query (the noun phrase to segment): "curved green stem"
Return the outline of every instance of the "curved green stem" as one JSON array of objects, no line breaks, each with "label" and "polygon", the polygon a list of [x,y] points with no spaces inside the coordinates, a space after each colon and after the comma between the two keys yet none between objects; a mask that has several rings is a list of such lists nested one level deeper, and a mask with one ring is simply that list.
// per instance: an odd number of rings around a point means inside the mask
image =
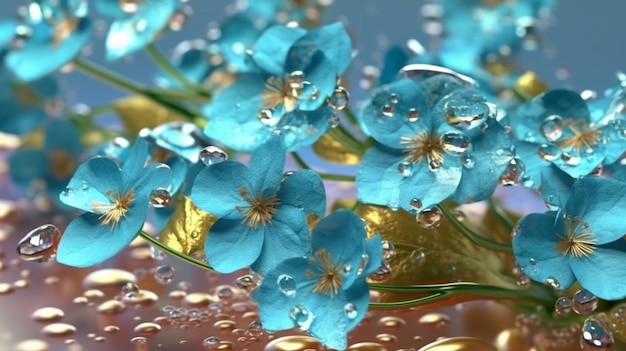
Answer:
[{"label": "curved green stem", "polygon": [[355,176],[349,175],[336,174],[324,173],[318,173],[320,177],[324,180],[337,181],[354,182],[355,180]]},{"label": "curved green stem", "polygon": [[344,146],[350,151],[355,154],[359,155],[363,155],[364,151],[363,147],[361,142],[355,138],[352,134],[341,125],[338,125],[337,127],[330,129],[328,133],[336,140]]},{"label": "curved green stem", "polygon": [[355,126],[359,126],[359,123],[357,118],[353,111],[348,107],[347,107],[343,110],[342,111],[343,113],[351,124]]},{"label": "curved green stem", "polygon": [[176,251],[169,247],[165,245],[144,231],[140,231],[139,234],[140,236],[152,244],[160,249],[181,260],[192,265],[205,270],[214,271],[212,267],[207,264],[206,263]]},{"label": "curved green stem", "polygon": [[485,237],[474,232],[464,224],[456,218],[456,217],[445,205],[441,204],[438,206],[446,217],[470,240],[474,243],[478,245],[492,250],[504,252],[508,253],[512,253],[512,249],[511,245],[500,243],[489,239]]},{"label": "curved green stem", "polygon": [[170,63],[168,59],[163,56],[155,46],[151,43],[144,48],[146,52],[155,63],[169,75],[177,81],[186,88],[202,96],[209,98],[211,97],[211,93],[200,86],[190,81],[175,67]]},{"label": "curved green stem", "polygon": [[296,151],[290,153],[300,168],[305,169],[312,169]]},{"label": "curved green stem", "polygon": [[513,221],[502,207],[498,201],[497,201],[492,197],[490,197],[488,201],[489,206],[494,212],[501,223],[506,226],[506,228],[510,231],[512,231],[515,226],[515,224]]}]

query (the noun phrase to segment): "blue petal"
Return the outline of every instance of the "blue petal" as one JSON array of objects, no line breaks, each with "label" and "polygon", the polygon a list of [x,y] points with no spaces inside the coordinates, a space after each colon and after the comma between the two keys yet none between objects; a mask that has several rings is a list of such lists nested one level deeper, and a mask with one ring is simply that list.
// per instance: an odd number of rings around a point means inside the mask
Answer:
[{"label": "blue petal", "polygon": [[264,198],[276,194],[283,176],[283,172],[286,156],[286,149],[281,138],[277,136],[273,136],[267,142],[262,145],[251,154],[249,165],[249,178],[253,185],[253,190],[262,191]]},{"label": "blue petal", "polygon": [[541,184],[541,174],[542,170],[551,167],[551,162],[541,157],[539,153],[541,147],[543,150],[554,150],[555,154],[555,157],[559,157],[561,153],[557,146],[550,144],[544,144],[545,146],[531,142],[523,141],[517,141],[513,144],[515,145],[516,156],[524,162],[524,176],[529,180],[523,185],[537,189]]},{"label": "blue petal", "polygon": [[117,18],[125,16],[127,13],[122,10],[119,0],[97,0],[96,5],[97,11],[101,14],[107,17]]},{"label": "blue petal", "polygon": [[18,186],[24,189],[29,189],[32,181],[39,180],[43,180],[49,173],[49,167],[47,155],[43,150],[37,149],[19,149],[12,153],[8,160],[9,170],[11,178]]},{"label": "blue petal", "polygon": [[365,251],[368,257],[368,262],[363,271],[361,276],[368,276],[375,271],[380,267],[383,261],[382,244],[381,236],[378,233],[370,238],[365,242]]},{"label": "blue petal", "polygon": [[310,240],[309,231],[305,214],[299,209],[289,206],[280,206],[277,213],[273,216],[270,224],[265,227],[265,233],[261,251],[257,260],[251,265],[251,269],[258,273],[263,273],[271,271],[281,262],[294,257],[302,257],[307,253]]},{"label": "blue petal", "polygon": [[208,260],[211,265],[217,272],[224,273],[230,273],[249,266],[257,260],[261,252],[265,235],[266,228],[262,226],[255,230],[244,224],[239,220],[220,219],[213,225],[208,234],[205,243],[205,253]]},{"label": "blue petal", "polygon": [[388,84],[394,81],[398,75],[400,69],[406,65],[409,58],[408,54],[406,52],[402,47],[394,46],[387,50],[385,54],[383,67],[380,74],[379,79],[379,84],[383,85]]},{"label": "blue petal", "polygon": [[237,206],[244,206],[248,205],[239,193],[240,189],[245,188],[249,193],[254,189],[249,182],[249,169],[244,165],[235,161],[228,160],[217,164],[214,164],[199,172],[194,182],[191,192],[191,199],[199,208],[218,217],[239,220],[243,218],[242,214],[236,210]]},{"label": "blue petal", "polygon": [[400,205],[400,190],[406,181],[404,177],[397,169],[404,155],[400,150],[396,150],[377,144],[367,150],[359,166],[356,177],[356,185],[358,193],[358,200],[365,203],[370,203],[380,205],[389,206],[397,209]]},{"label": "blue petal", "polygon": [[106,195],[108,191],[115,193],[121,183],[121,173],[116,163],[112,159],[96,157],[89,160],[79,165],[74,175],[67,186],[68,189],[60,195],[60,200],[67,205],[73,207],[86,211],[92,211],[91,206],[93,202],[98,202],[107,204],[111,202]]},{"label": "blue petal", "polygon": [[302,170],[289,175],[285,178],[280,185],[278,195],[281,205],[286,205],[293,206],[302,210],[306,213],[313,213],[321,217],[324,216],[326,209],[326,197],[322,180],[318,174],[311,170]]},{"label": "blue petal", "polygon": [[149,154],[148,149],[148,145],[146,141],[142,138],[137,138],[134,143],[129,152],[127,160],[124,163],[122,167],[122,182],[125,184],[131,184],[136,177],[141,173],[148,159]]},{"label": "blue petal", "polygon": [[78,156],[84,150],[81,140],[80,132],[79,131],[74,124],[64,120],[54,120],[46,127],[45,144],[45,148],[50,151],[57,149],[61,149],[68,152],[71,156]]},{"label": "blue petal", "polygon": [[337,22],[315,29],[309,31],[306,37],[315,45],[313,46],[321,49],[326,57],[331,59],[335,70],[334,75],[339,76],[343,74],[350,64],[352,60],[352,43],[350,37],[341,22]]},{"label": "blue petal", "polygon": [[288,57],[288,53],[295,42],[307,34],[305,29],[288,27],[280,25],[276,25],[265,30],[257,40],[253,48],[252,58],[257,65],[263,70],[271,75],[280,77],[284,75],[284,65]]},{"label": "blue petal", "polygon": [[544,200],[550,205],[562,208],[566,205],[567,201],[571,194],[571,188],[577,179],[562,171],[556,165],[550,165],[552,166],[543,168],[541,175],[541,194]]},{"label": "blue petal", "polygon": [[[309,99],[301,98],[298,102],[298,108],[303,111],[312,111],[317,109],[326,102],[326,97],[331,95],[335,88],[337,80],[337,74],[333,72],[333,62],[320,51],[318,51],[311,55],[309,52],[309,47],[303,48],[296,47],[289,54],[290,59],[285,65],[286,72],[303,71],[305,80],[311,83],[317,90],[317,94],[313,95]],[[307,59],[305,65],[295,61],[299,55],[307,55]],[[295,49],[300,49],[307,52],[299,54]]]},{"label": "blue petal", "polygon": [[0,47],[4,47],[12,41],[15,36],[15,31],[18,25],[16,21],[4,19],[0,21]]},{"label": "blue petal", "polygon": [[545,283],[549,278],[558,281],[561,289],[565,289],[572,285],[575,281],[574,273],[570,267],[568,256],[563,255],[556,250],[556,246],[559,241],[557,233],[564,233],[563,221],[560,215],[555,212],[547,212],[544,214],[530,214],[522,218],[518,223],[518,231],[513,237],[513,250],[516,261],[525,274],[535,281]]},{"label": "blue petal", "polygon": [[280,135],[289,151],[296,151],[304,147],[312,144],[320,138],[329,128],[329,119],[334,113],[333,109],[323,106],[313,111],[307,111],[295,110],[285,114],[277,127],[281,131]]},{"label": "blue petal", "polygon": [[[156,189],[169,189],[171,184],[171,170],[166,164],[153,163],[144,168],[137,174],[135,176],[132,183],[126,185],[127,188],[133,188],[135,192],[135,196],[138,198],[142,198],[149,199],[152,191]],[[121,174],[124,174],[123,170]]]},{"label": "blue petal", "polygon": [[359,265],[365,252],[365,224],[357,215],[350,211],[346,210],[338,210],[323,218],[316,225],[312,232],[312,243],[311,245],[313,253],[321,249],[326,249],[332,256],[333,264],[341,263],[352,267],[351,273],[355,273],[356,269]]},{"label": "blue petal", "polygon": [[626,285],[622,283],[626,280],[626,270],[623,269],[626,265],[626,252],[622,250],[617,250],[610,248],[597,247],[593,253],[585,257],[578,258],[570,257],[570,264],[580,284],[592,293],[602,299],[611,300],[620,300],[626,297]]}]

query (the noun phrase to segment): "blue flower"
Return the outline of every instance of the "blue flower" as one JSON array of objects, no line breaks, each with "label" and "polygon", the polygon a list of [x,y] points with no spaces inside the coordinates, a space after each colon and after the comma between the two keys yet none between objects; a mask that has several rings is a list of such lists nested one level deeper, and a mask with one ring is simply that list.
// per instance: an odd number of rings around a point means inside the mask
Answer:
[{"label": "blue flower", "polygon": [[462,88],[464,83],[448,75],[438,75],[419,82],[408,79],[403,79],[382,87],[373,96],[362,112],[362,122],[377,143],[365,153],[357,174],[358,197],[361,201],[388,206],[393,209],[400,207],[408,211],[419,211],[437,204],[451,195],[455,201],[463,203],[485,199],[493,193],[501,176],[513,158],[510,139],[506,130],[493,117],[494,113],[483,97],[474,90]]},{"label": "blue flower", "polygon": [[603,140],[605,131],[602,127],[591,120],[589,110],[585,101],[576,92],[565,90],[552,90],[521,106],[510,113],[510,122],[517,139],[515,143],[516,152],[525,164],[525,174],[530,180],[525,184],[536,188],[540,185],[542,169],[549,167],[554,164],[573,177],[580,177],[590,173],[604,161],[606,146]]},{"label": "blue flower", "polygon": [[533,280],[549,284],[558,289],[566,289],[577,281],[586,289],[600,298],[611,300],[623,299],[626,295],[626,287],[623,283],[626,278],[626,272],[623,268],[626,263],[626,243],[623,238],[626,227],[624,212],[626,208],[626,194],[623,182],[614,179],[595,177],[587,177],[577,181],[573,186],[569,197],[562,211],[552,211],[541,214],[530,214],[522,218],[519,222],[513,238],[513,249],[516,260],[521,269]]},{"label": "blue flower", "polygon": [[150,0],[142,1],[138,4],[131,2],[121,2],[117,0],[98,0],[98,8],[104,14],[114,17],[115,21],[111,25],[106,40],[106,47],[107,51],[106,55],[108,60],[116,60],[124,56],[142,49],[153,41],[156,37],[169,23],[172,17],[180,7],[181,5],[179,0]]},{"label": "blue flower", "polygon": [[328,120],[333,114],[333,109],[328,107],[327,98],[335,91],[337,78],[345,71],[351,60],[351,41],[342,25],[338,23],[312,30],[280,26],[269,27],[254,44],[250,58],[254,70],[241,74],[234,83],[215,96],[214,101],[205,108],[204,113],[209,120],[205,129],[205,134],[222,142],[232,148],[242,151],[251,151],[266,141],[274,134],[280,134],[285,140],[288,150],[293,150],[311,144],[329,128]]},{"label": "blue flower", "polygon": [[319,339],[329,348],[343,350],[347,345],[347,333],[355,327],[363,318],[368,310],[369,296],[369,288],[365,279],[382,264],[382,249],[380,236],[376,235],[366,241],[364,223],[358,216],[348,210],[339,210],[322,219],[313,230],[311,250],[306,257],[296,257],[283,261],[274,269],[266,273],[260,285],[252,294],[252,299],[258,302],[260,319],[264,328],[271,331],[284,330],[297,326]]},{"label": "blue flower", "polygon": [[40,190],[51,198],[58,199],[58,194],[64,190],[68,182],[74,173],[79,162],[79,157],[83,151],[80,134],[76,127],[69,122],[62,120],[53,120],[46,128],[44,145],[43,149],[35,148],[22,148],[15,151],[9,158],[9,169],[12,180],[23,189]]},{"label": "blue flower", "polygon": [[5,60],[6,67],[20,80],[28,82],[38,79],[59,69],[78,55],[89,39],[91,32],[91,22],[88,16],[87,1],[76,1],[62,0],[57,2],[48,0],[36,0],[29,5],[25,23],[18,26],[17,30],[21,35],[22,39],[18,40],[9,52]]},{"label": "blue flower", "polygon": [[137,235],[145,221],[152,191],[163,188],[167,189],[170,184],[170,170],[165,164],[153,163],[145,166],[149,156],[147,143],[139,137],[135,142],[124,165],[120,169],[114,160],[104,157],[93,158],[80,165],[65,190],[60,196],[61,201],[70,206],[87,211],[69,223],[59,244],[56,261],[70,266],[83,267],[94,265],[115,255],[129,244]]},{"label": "blue flower", "polygon": [[220,218],[209,231],[205,244],[205,254],[211,265],[219,272],[229,273],[248,266],[258,272],[265,272],[286,258],[305,255],[309,240],[309,233],[306,217],[312,213],[322,217],[325,211],[325,195],[321,178],[315,172],[308,170],[299,171],[284,177],[283,172],[286,150],[281,139],[275,136],[255,151],[251,156],[249,167],[238,162],[229,160],[214,164],[203,170],[197,175],[191,191],[191,198],[199,208]]}]

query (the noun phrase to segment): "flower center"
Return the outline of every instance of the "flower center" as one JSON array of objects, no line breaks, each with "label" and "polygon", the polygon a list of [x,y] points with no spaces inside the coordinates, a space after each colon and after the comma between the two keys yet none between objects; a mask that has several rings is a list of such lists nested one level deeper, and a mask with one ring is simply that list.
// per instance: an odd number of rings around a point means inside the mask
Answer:
[{"label": "flower center", "polygon": [[444,156],[444,149],[438,133],[436,132],[432,133],[429,131],[422,133],[416,133],[414,136],[410,137],[405,136],[401,137],[401,144],[406,145],[403,152],[407,154],[405,161],[415,164],[420,163],[426,158],[428,161],[428,165],[431,170],[436,170],[443,164]]},{"label": "flower center", "polygon": [[294,110],[299,96],[299,90],[301,86],[301,81],[295,80],[288,75],[284,79],[273,76],[268,79],[265,84],[265,88],[262,94],[262,98],[263,102],[262,109],[274,108],[282,104],[285,112],[290,112]]},{"label": "flower center", "polygon": [[78,19],[68,14],[64,15],[64,19],[53,23],[52,46],[55,47],[61,43],[75,31],[78,26]]},{"label": "flower center", "polygon": [[562,149],[571,148],[579,152],[584,147],[589,150],[594,146],[600,142],[601,130],[595,127],[594,123],[588,123],[583,119],[576,120],[570,119],[565,119],[564,124],[574,135],[561,139],[558,143]]},{"label": "flower center", "polygon": [[52,151],[49,155],[49,165],[50,173],[53,178],[61,180],[69,178],[74,172],[76,168],[76,163],[73,157],[65,150],[59,149]]},{"label": "flower center", "polygon": [[556,245],[556,251],[565,256],[571,253],[576,258],[586,257],[592,253],[595,249],[596,239],[594,233],[588,230],[589,226],[587,222],[580,223],[582,217],[576,216],[577,217],[566,216],[565,221],[565,236],[559,235],[558,236],[560,240]]},{"label": "flower center", "polygon": [[334,265],[333,267],[332,254],[325,249],[319,249],[314,254],[317,259],[310,258],[309,262],[315,265],[317,269],[315,273],[309,269],[305,272],[309,279],[317,279],[317,284],[313,287],[312,292],[319,293],[330,296],[332,298],[337,294],[344,281],[344,278],[341,274],[341,264]]},{"label": "flower center", "polygon": [[113,193],[110,189],[106,194],[113,203],[103,203],[95,201],[91,202],[90,209],[95,213],[100,214],[99,218],[103,225],[107,225],[112,223],[112,231],[119,221],[125,216],[134,197],[134,191],[132,190],[122,194],[118,193]]},{"label": "flower center", "polygon": [[253,229],[258,229],[260,223],[265,226],[271,222],[272,216],[278,212],[277,206],[281,203],[275,194],[264,199],[261,193],[257,193],[255,197],[249,196],[245,187],[242,187],[239,191],[239,195],[247,202],[251,205],[249,206],[237,206],[236,209],[245,216],[241,222]]}]

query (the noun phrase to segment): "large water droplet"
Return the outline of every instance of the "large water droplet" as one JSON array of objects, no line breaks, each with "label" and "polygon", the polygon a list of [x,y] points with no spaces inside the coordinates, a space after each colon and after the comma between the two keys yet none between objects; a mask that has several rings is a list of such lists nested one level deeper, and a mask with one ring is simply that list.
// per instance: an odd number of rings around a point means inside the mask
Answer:
[{"label": "large water droplet", "polygon": [[561,154],[561,150],[560,148],[553,144],[543,144],[539,146],[538,151],[539,156],[544,160],[548,161],[552,161],[559,157]]},{"label": "large water droplet", "polygon": [[393,116],[395,112],[395,108],[391,105],[390,104],[386,104],[382,107],[381,111],[383,115],[387,117],[391,117]]},{"label": "large water droplet", "polygon": [[47,322],[51,322],[60,320],[64,316],[64,312],[61,309],[53,307],[44,307],[38,309],[32,313],[31,318],[36,321]]},{"label": "large water droplet", "polygon": [[513,186],[518,185],[521,183],[524,173],[524,165],[520,159],[516,158],[512,158],[507,165],[505,170],[499,180],[499,185],[506,186]]},{"label": "large water droplet", "polygon": [[24,236],[17,244],[17,252],[20,259],[28,261],[34,261],[45,262],[55,257],[58,243],[61,237],[60,231],[53,224],[46,224],[34,229]]},{"label": "large water droplet", "polygon": [[599,319],[591,317],[584,321],[580,341],[581,350],[586,351],[609,351],[613,350],[614,342],[614,338],[607,325]]},{"label": "large water droplet", "polygon": [[173,280],[175,273],[175,271],[173,267],[169,265],[161,265],[155,270],[154,277],[157,282],[164,285],[168,284]]},{"label": "large water droplet", "polygon": [[221,149],[217,147],[213,146],[207,146],[200,151],[200,159],[204,164],[208,166],[225,161],[228,157],[226,153]]},{"label": "large water droplet", "polygon": [[540,128],[541,133],[548,141],[553,142],[557,140],[562,136],[563,128],[563,120],[561,116],[557,115],[552,115],[545,118]]},{"label": "large water droplet", "polygon": [[412,198],[409,202],[409,206],[412,210],[419,211],[421,210],[423,205],[421,200],[418,198]]},{"label": "large water droplet", "polygon": [[349,95],[348,91],[344,88],[340,86],[338,86],[327,100],[329,105],[333,108],[337,110],[343,110],[349,103]]},{"label": "large water droplet", "polygon": [[264,330],[262,325],[260,321],[253,321],[248,327],[248,333],[251,335],[255,337],[258,337],[264,334]]},{"label": "large water droplet", "polygon": [[41,329],[42,334],[49,336],[61,337],[62,336],[68,336],[76,332],[76,327],[70,324],[64,323],[53,323],[45,326]]},{"label": "large water droplet", "polygon": [[572,300],[566,297],[559,297],[556,301],[554,306],[555,312],[559,315],[564,316],[569,314],[572,310]]},{"label": "large water droplet", "polygon": [[157,208],[161,208],[167,206],[170,202],[172,198],[172,197],[168,190],[163,188],[158,188],[153,190],[152,190],[150,194],[150,203],[153,207]]},{"label": "large water droplet", "polygon": [[598,298],[587,290],[583,289],[575,293],[572,299],[573,301],[573,305],[572,307],[575,313],[579,315],[588,315],[594,312],[598,306]]},{"label": "large water droplet", "polygon": [[443,149],[449,154],[455,156],[461,156],[464,152],[468,150],[470,146],[470,140],[468,136],[463,133],[459,132],[450,131],[445,133],[441,136],[441,144]]},{"label": "large water droplet", "polygon": [[150,322],[143,322],[145,323],[141,323],[134,327],[133,332],[141,335],[142,336],[149,336],[154,335],[160,332],[162,327],[158,324]]},{"label": "large water droplet", "polygon": [[304,331],[308,330],[314,319],[314,315],[303,306],[301,305],[297,305],[289,311],[289,315],[292,320]]},{"label": "large water droplet", "polygon": [[414,122],[418,121],[420,116],[420,112],[417,109],[413,108],[408,109],[408,110],[406,115],[409,122]]},{"label": "large water droplet", "polygon": [[294,279],[290,276],[285,274],[282,274],[278,276],[277,280],[277,284],[281,292],[285,295],[289,297],[294,296],[296,293],[296,284]]},{"label": "large water droplet", "polygon": [[441,210],[436,206],[435,206],[425,209],[417,214],[416,219],[417,223],[422,227],[426,229],[431,229],[436,228],[440,226],[443,220],[443,214]]},{"label": "large water droplet", "polygon": [[274,127],[280,122],[281,118],[282,117],[277,114],[276,115],[272,109],[261,109],[257,115],[257,118],[265,125],[269,127]]},{"label": "large water droplet", "polygon": [[443,110],[444,118],[449,125],[461,130],[470,130],[482,124],[490,112],[489,106],[485,103],[485,99],[478,94],[472,91],[467,91],[459,96],[455,96],[445,103]]}]

